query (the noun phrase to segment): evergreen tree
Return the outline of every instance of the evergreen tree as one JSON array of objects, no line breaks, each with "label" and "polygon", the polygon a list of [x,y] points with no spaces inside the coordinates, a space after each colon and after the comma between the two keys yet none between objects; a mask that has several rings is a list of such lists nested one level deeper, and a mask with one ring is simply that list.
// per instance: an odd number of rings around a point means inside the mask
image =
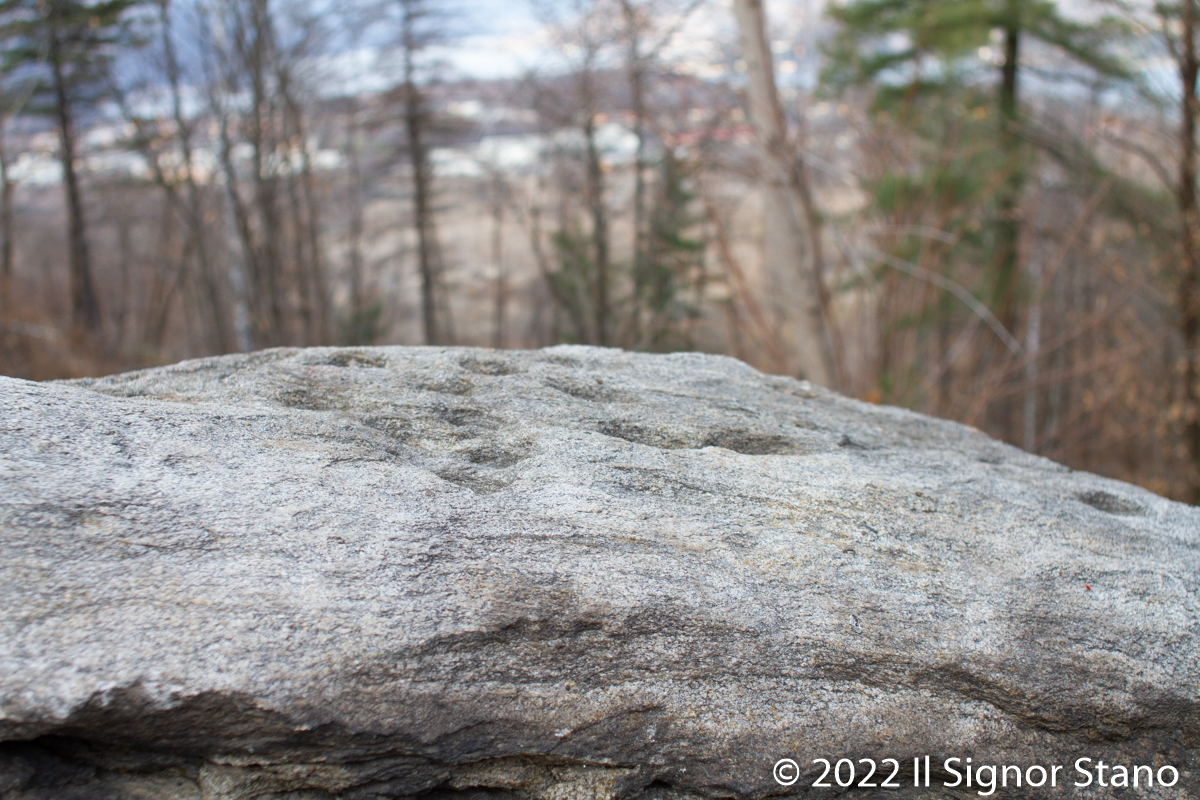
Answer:
[{"label": "evergreen tree", "polygon": [[633,299],[635,307],[629,317],[639,321],[638,336],[628,344],[638,349],[665,351],[690,348],[692,344],[687,335],[686,322],[697,315],[696,302],[702,290],[704,275],[704,242],[692,235],[698,220],[691,210],[694,194],[687,188],[688,168],[669,148],[664,148],[648,221],[645,249],[633,272]]},{"label": "evergreen tree", "polygon": [[[1021,320],[1021,267],[1017,253],[1023,227],[1022,201],[1036,154],[1029,142],[1033,122],[1024,111],[1022,54],[1033,40],[1071,61],[1087,80],[1127,80],[1131,73],[1113,52],[1125,29],[1110,17],[1086,24],[1069,19],[1049,0],[852,0],[844,5],[831,5],[828,12],[842,27],[829,49],[830,61],[823,79],[830,88],[866,87],[873,92],[872,114],[902,157],[894,168],[874,175],[875,210],[892,223],[891,231],[936,229],[942,238],[896,233],[890,246],[896,256],[937,267],[939,278],[966,282],[983,299],[1004,329],[1013,333]],[[919,310],[882,323],[901,326],[940,362],[953,340],[950,319],[958,308],[943,294]],[[890,331],[881,340],[881,382],[893,401],[916,403],[924,399],[908,391],[931,392],[933,385],[911,363],[889,362]],[[974,369],[986,392],[987,370],[1002,369],[1011,357],[997,340],[979,350]],[[989,406],[993,433],[1016,439],[1017,408],[1003,399]],[[949,366],[942,367],[931,411],[951,414]],[[895,296],[893,283],[884,296]]]},{"label": "evergreen tree", "polygon": [[113,57],[120,48],[137,44],[128,12],[138,0],[5,0],[0,3],[0,21],[8,35],[8,48],[4,54],[5,66],[32,83],[28,112],[50,115],[58,132],[67,212],[73,319],[74,325],[95,334],[101,326],[101,313],[93,282],[87,239],[87,227],[77,165],[78,151],[78,118],[87,108],[95,106],[109,90]]},{"label": "evergreen tree", "polygon": [[[976,119],[994,119],[993,142],[980,150],[991,150],[1004,181],[990,191],[994,198],[989,296],[995,312],[1005,326],[1011,328],[1015,319],[1018,276],[1017,244],[1020,236],[1020,202],[1033,155],[1018,135],[1021,118],[1021,54],[1030,38],[1050,46],[1101,76],[1125,78],[1130,74],[1124,64],[1110,50],[1122,27],[1111,17],[1087,24],[1065,18],[1051,0],[853,0],[845,5],[830,5],[829,14],[843,26],[831,49],[831,64],[825,80],[835,86],[874,85],[878,109],[897,113],[903,123],[917,118],[916,104],[929,95],[941,100],[954,93],[970,92]],[[991,60],[999,73],[995,98],[990,104],[968,83],[976,52],[988,53],[999,50]]]}]

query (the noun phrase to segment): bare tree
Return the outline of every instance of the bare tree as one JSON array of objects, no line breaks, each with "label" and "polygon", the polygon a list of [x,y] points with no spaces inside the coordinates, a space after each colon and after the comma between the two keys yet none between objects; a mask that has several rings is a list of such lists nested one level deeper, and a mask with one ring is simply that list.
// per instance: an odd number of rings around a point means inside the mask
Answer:
[{"label": "bare tree", "polygon": [[124,17],[133,0],[105,0],[91,5],[76,0],[6,0],[0,8],[9,18],[9,31],[16,35],[8,53],[9,60],[30,65],[40,71],[43,66],[49,74],[36,77],[35,105],[43,106],[54,119],[57,130],[68,221],[68,238],[73,322],[76,327],[93,335],[100,333],[101,315],[93,278],[83,198],[78,169],[77,113],[81,106],[97,100],[107,82],[111,46],[134,44],[127,34]]},{"label": "bare tree", "polygon": [[733,6],[739,29],[739,43],[746,69],[750,115],[757,135],[765,198],[766,252],[772,269],[793,269],[796,277],[788,283],[799,288],[788,296],[788,301],[797,305],[798,334],[795,345],[802,375],[816,384],[832,387],[838,386],[838,373],[823,295],[824,291],[819,237],[807,178],[803,164],[788,136],[786,120],[778,95],[762,0],[734,0]]},{"label": "bare tree", "polygon": [[607,206],[605,174],[597,137],[597,122],[599,111],[598,86],[596,76],[596,59],[599,49],[598,43],[589,36],[584,36],[584,59],[577,77],[581,109],[580,115],[585,145],[586,171],[585,197],[591,220],[591,234],[595,272],[594,289],[595,327],[596,345],[605,346],[609,343],[611,294],[610,284],[609,217]]},{"label": "bare tree", "polygon": [[[14,192],[16,183],[12,176],[9,149],[6,133],[9,117],[8,113],[0,112],[0,280],[10,280],[13,272],[14,236]],[[0,103],[5,99],[0,96]]]},{"label": "bare tree", "polygon": [[493,283],[493,305],[491,347],[496,348],[504,348],[506,340],[506,328],[509,298],[509,280],[505,260],[503,231],[507,207],[512,204],[511,190],[502,173],[496,169],[490,169],[488,173],[489,189],[489,202],[492,220],[491,241],[491,261],[494,272]]},{"label": "bare tree", "polygon": [[163,60],[171,96],[171,111],[182,155],[182,171],[187,194],[186,214],[200,279],[211,322],[213,341],[218,353],[231,351],[230,326],[221,294],[219,282],[206,232],[203,195],[196,176],[197,167],[193,143],[195,123],[188,119],[184,112],[182,78],[182,71],[176,51],[171,13],[170,0],[159,0],[159,20]]},{"label": "bare tree", "polygon": [[425,91],[420,79],[418,62],[424,52],[437,38],[432,22],[433,12],[426,0],[398,0],[400,15],[400,47],[403,64],[403,117],[412,176],[414,226],[417,237],[418,266],[421,282],[421,305],[424,340],[427,345],[449,343],[449,319],[442,319],[441,311],[447,307],[440,301],[442,269],[435,217],[433,175],[429,152],[430,111]]},{"label": "bare tree", "polygon": [[544,21],[555,34],[556,45],[571,67],[564,77],[537,82],[535,103],[546,135],[551,139],[550,153],[560,196],[557,207],[558,225],[552,236],[558,268],[549,269],[549,259],[540,261],[549,288],[568,319],[573,339],[603,346],[613,343],[613,275],[607,169],[600,141],[606,90],[601,61],[604,51],[617,40],[604,6],[592,0],[575,0],[565,18],[548,3],[541,8]]},{"label": "bare tree", "polygon": [[[1190,458],[1190,503],[1200,503],[1200,212],[1197,201],[1197,155],[1196,126],[1200,105],[1197,95],[1200,60],[1196,39],[1198,19],[1195,0],[1181,0],[1179,9],[1162,9],[1164,16],[1162,28],[1166,43],[1176,63],[1180,84],[1180,125],[1178,137],[1179,153],[1177,200],[1180,216],[1180,248],[1182,260],[1179,278],[1178,298],[1180,325],[1185,355],[1182,375],[1185,419],[1185,441]],[[1181,28],[1178,37],[1171,34],[1171,11],[1177,11]]]},{"label": "bare tree", "polygon": [[313,95],[305,80],[304,66],[318,52],[323,34],[319,17],[300,7],[287,7],[292,14],[281,22],[270,0],[218,0],[221,14],[206,15],[212,28],[207,36],[209,105],[232,225],[238,245],[233,273],[244,271],[245,281],[232,274],[235,294],[245,294],[256,345],[321,344],[332,340],[319,193],[311,159],[308,103]]},{"label": "bare tree", "polygon": [[656,327],[655,322],[643,320],[641,305],[653,294],[661,276],[651,252],[651,221],[648,173],[652,166],[651,150],[654,122],[648,100],[652,79],[662,67],[660,56],[703,0],[657,2],[652,0],[620,0],[625,54],[625,70],[629,86],[629,101],[633,124],[632,131],[636,140],[633,168],[632,239],[632,290],[633,308],[626,314],[625,329],[620,338],[628,346],[636,347],[648,338],[643,326]]},{"label": "bare tree", "polygon": [[[158,0],[158,49],[149,65],[154,74],[154,84],[165,76],[170,106],[169,118],[138,114],[123,87],[113,86],[113,93],[127,121],[134,125],[135,135],[130,142],[149,166],[155,183],[161,190],[166,201],[166,212],[181,217],[186,228],[183,255],[177,266],[179,274],[167,280],[170,287],[189,282],[196,284],[211,347],[220,354],[232,350],[230,324],[214,260],[213,246],[205,222],[205,200],[203,188],[197,178],[195,139],[198,120],[190,119],[184,109],[184,76],[177,52],[175,26],[171,0]],[[148,313],[158,316],[159,322],[151,327],[151,341],[160,341],[164,333],[173,292]],[[163,253],[160,261],[164,267],[172,260]],[[174,136],[163,136],[168,124]]]},{"label": "bare tree", "polygon": [[[646,208],[647,130],[646,86],[648,75],[649,59],[644,51],[643,41],[648,23],[647,16],[648,9],[640,8],[631,0],[621,0],[621,5],[627,49],[626,64],[630,89],[630,103],[634,121],[633,132],[637,140],[634,164],[633,231],[633,268],[635,283],[645,282],[646,264],[645,242],[647,229]],[[633,321],[637,325],[637,315],[632,315]],[[633,336],[639,335],[635,329]]]},{"label": "bare tree", "polygon": [[369,343],[370,336],[366,335],[367,293],[365,284],[363,243],[365,222],[364,205],[364,177],[362,168],[360,111],[357,99],[351,99],[347,113],[346,136],[346,147],[348,163],[347,179],[348,223],[348,234],[349,242],[347,262],[350,300],[349,319],[346,329],[351,344]]}]

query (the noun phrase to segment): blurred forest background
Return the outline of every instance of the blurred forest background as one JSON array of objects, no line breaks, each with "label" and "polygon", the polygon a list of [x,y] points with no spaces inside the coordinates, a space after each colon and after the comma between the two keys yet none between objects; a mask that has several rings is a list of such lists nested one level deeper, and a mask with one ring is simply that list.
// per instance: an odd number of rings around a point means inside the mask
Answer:
[{"label": "blurred forest background", "polygon": [[521,57],[493,71],[480,30],[511,11],[489,0],[0,0],[0,373],[37,380],[108,373],[203,356],[277,346],[419,344],[533,347],[568,341],[652,351],[691,349],[734,355],[766,371],[796,375],[872,402],[892,403],[968,423],[1027,450],[1190,502],[1200,501],[1200,226],[1197,208],[1198,0],[779,0],[511,0],[531,22],[515,41]]}]

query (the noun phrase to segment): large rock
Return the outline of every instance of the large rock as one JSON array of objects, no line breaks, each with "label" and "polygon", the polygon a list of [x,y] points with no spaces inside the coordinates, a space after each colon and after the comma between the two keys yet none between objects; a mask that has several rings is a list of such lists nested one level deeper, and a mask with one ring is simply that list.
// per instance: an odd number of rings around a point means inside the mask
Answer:
[{"label": "large rock", "polygon": [[[47,385],[0,378],[0,740],[0,795],[4,800],[124,798],[359,800],[415,795],[528,799],[830,796],[844,790],[810,787],[824,769],[812,759],[898,759],[902,790],[854,790],[850,797],[941,797],[946,757],[988,764],[1065,765],[1057,789],[1025,789],[1007,796],[1197,798],[1200,727],[1200,511],[1020,452],[964,426],[844,398],[719,357],[560,347],[531,352],[406,348],[280,350],[200,361],[98,380]],[[1076,758],[1178,769],[1176,786],[1120,790],[1070,787]],[[773,780],[772,764],[791,756],[804,772],[788,789]],[[931,789],[912,789],[912,759],[931,755]]]}]

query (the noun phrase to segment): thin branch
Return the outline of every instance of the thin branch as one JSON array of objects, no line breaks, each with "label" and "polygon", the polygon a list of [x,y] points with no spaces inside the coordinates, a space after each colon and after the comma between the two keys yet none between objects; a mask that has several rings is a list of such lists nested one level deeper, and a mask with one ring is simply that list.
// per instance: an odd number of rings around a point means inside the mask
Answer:
[{"label": "thin branch", "polygon": [[693,0],[682,13],[674,25],[666,31],[660,41],[644,56],[644,61],[649,61],[658,57],[660,53],[680,31],[694,12],[708,0]]},{"label": "thin branch", "polygon": [[1159,160],[1158,156],[1147,148],[1134,142],[1126,140],[1101,129],[1100,135],[1103,139],[1116,146],[1129,151],[1142,157],[1158,178],[1168,188],[1172,190],[1175,186],[1175,181],[1170,172],[1163,163]]},{"label": "thin branch", "polygon": [[[868,245],[864,245],[861,249],[872,257],[903,273],[927,282],[953,294],[986,323],[1014,355],[1020,354],[1023,348],[1019,342],[984,304],[974,297],[968,289],[951,279]],[[845,242],[845,248],[856,249],[849,242]],[[841,234],[834,229],[835,235],[840,238]]]},{"label": "thin branch", "polygon": [[936,240],[946,244],[955,245],[961,239],[960,235],[945,231],[935,227],[927,225],[912,224],[910,225],[878,225],[881,230],[901,235],[913,235]]}]

